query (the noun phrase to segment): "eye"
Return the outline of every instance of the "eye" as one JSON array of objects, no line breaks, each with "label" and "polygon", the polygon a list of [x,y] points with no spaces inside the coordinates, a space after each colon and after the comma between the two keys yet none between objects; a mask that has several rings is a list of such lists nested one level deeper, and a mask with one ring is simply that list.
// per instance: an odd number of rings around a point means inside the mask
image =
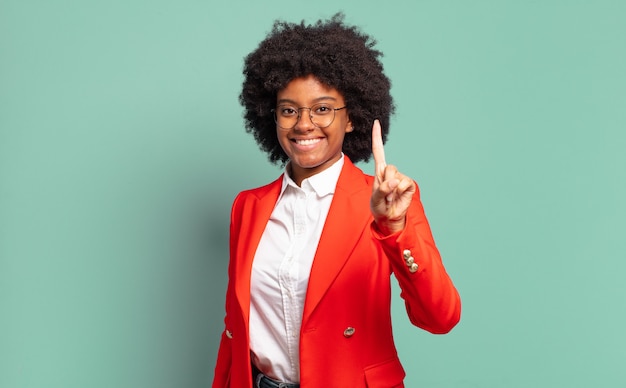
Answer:
[{"label": "eye", "polygon": [[296,116],[298,115],[298,111],[296,108],[289,106],[279,106],[278,109],[279,114],[282,116],[288,117],[292,116]]},{"label": "eye", "polygon": [[326,115],[332,112],[333,110],[333,108],[327,105],[317,105],[313,107],[313,111],[315,115]]}]

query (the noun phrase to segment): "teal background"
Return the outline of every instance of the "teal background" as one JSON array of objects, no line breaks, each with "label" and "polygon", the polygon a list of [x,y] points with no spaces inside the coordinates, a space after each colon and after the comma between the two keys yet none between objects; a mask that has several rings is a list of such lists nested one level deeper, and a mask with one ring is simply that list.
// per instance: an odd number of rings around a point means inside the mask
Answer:
[{"label": "teal background", "polygon": [[463,297],[463,321],[447,336],[433,336],[410,326],[396,289],[393,309],[396,337],[408,387],[626,387],[626,222],[626,1],[314,1],[74,1],[0,0],[0,388],[147,387],[209,387],[222,325],[226,276],[229,209],[236,192],[273,180],[282,170],[269,164],[245,130],[237,98],[241,83],[242,58],[258,44],[276,18],[313,21],[343,10],[349,21],[377,38],[397,106],[386,151],[387,160],[418,181],[429,220],[448,269]]}]

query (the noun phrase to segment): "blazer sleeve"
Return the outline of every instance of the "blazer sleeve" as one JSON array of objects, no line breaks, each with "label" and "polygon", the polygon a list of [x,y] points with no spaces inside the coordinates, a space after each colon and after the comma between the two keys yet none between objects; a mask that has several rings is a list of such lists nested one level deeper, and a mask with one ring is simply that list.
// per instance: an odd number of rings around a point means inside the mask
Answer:
[{"label": "blazer sleeve", "polygon": [[212,388],[228,388],[230,385],[230,378],[232,366],[232,340],[229,331],[230,326],[229,306],[235,298],[234,291],[234,255],[236,242],[238,238],[240,211],[238,205],[241,201],[242,194],[240,193],[234,200],[231,210],[229,247],[230,257],[228,268],[228,284],[227,286],[225,308],[226,312],[224,320],[224,329],[222,333],[213,377]]},{"label": "blazer sleeve", "polygon": [[[406,224],[404,230],[384,237],[373,221],[371,227],[374,239],[381,245],[385,254],[389,260],[393,271],[399,283],[409,318],[414,325],[435,334],[446,334],[460,321],[461,305],[460,297],[451,279],[445,269],[438,250],[436,246],[420,199],[418,186],[406,216]],[[416,264],[411,268],[412,263]]]},{"label": "blazer sleeve", "polygon": [[227,337],[225,330],[222,334],[215,368],[214,372],[214,376],[212,384],[212,388],[226,388],[230,386],[230,377],[232,360],[231,341]]}]

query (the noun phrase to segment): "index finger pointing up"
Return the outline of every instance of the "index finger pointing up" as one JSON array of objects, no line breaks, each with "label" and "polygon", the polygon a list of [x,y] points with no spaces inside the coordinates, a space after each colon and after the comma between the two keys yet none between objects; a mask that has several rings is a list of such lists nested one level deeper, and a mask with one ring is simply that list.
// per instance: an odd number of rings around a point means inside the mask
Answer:
[{"label": "index finger pointing up", "polygon": [[372,154],[373,154],[376,172],[376,176],[382,178],[386,165],[382,135],[382,131],[380,123],[377,118],[374,122],[372,130]]}]

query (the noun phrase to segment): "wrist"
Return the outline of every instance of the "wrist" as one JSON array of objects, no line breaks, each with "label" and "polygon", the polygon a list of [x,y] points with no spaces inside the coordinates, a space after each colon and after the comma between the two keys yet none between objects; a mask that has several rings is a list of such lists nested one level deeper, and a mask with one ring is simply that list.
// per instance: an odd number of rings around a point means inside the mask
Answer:
[{"label": "wrist", "polygon": [[400,219],[395,220],[387,218],[382,217],[380,218],[375,218],[374,222],[375,222],[377,229],[384,235],[390,235],[398,232],[403,230],[406,224],[406,220],[405,216]]}]

